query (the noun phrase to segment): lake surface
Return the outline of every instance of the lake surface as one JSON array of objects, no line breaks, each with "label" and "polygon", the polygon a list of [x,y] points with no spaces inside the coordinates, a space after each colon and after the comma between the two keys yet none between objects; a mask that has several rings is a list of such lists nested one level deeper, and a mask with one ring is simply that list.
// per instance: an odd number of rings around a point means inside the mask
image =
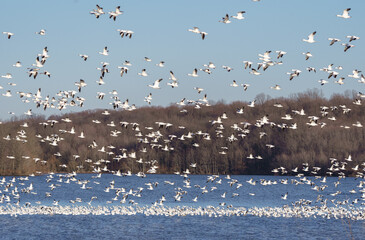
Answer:
[{"label": "lake surface", "polygon": [[188,178],[178,175],[148,175],[144,179],[134,175],[123,177],[105,173],[99,177],[94,174],[78,174],[74,176],[65,174],[55,174],[30,177],[10,177],[0,178],[0,188],[2,196],[0,205],[1,239],[42,239],[46,238],[57,239],[101,239],[255,239],[352,239],[362,239],[365,234],[365,220],[356,220],[365,218],[363,179],[330,177],[317,179],[313,177],[263,176],[223,176],[189,175]]}]

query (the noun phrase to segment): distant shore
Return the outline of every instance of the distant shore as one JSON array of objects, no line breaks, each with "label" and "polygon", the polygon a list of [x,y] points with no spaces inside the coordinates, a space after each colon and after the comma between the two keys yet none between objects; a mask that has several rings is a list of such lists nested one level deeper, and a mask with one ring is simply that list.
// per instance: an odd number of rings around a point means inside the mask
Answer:
[{"label": "distant shore", "polygon": [[25,176],[38,172],[55,172],[60,173],[71,172],[132,173],[155,173],[172,174],[176,172],[191,174],[293,175],[302,174],[306,175],[335,176],[341,175],[356,176],[363,167],[365,156],[363,149],[365,133],[361,123],[365,123],[365,112],[363,106],[354,103],[357,96],[355,91],[352,95],[335,95],[328,99],[322,97],[319,91],[312,90],[287,98],[272,99],[266,95],[257,95],[255,107],[249,107],[247,102],[235,102],[230,104],[218,103],[198,109],[192,106],[145,107],[132,111],[110,110],[108,115],[104,115],[105,110],[96,110],[48,117],[36,116],[8,121],[0,125],[0,174]]}]

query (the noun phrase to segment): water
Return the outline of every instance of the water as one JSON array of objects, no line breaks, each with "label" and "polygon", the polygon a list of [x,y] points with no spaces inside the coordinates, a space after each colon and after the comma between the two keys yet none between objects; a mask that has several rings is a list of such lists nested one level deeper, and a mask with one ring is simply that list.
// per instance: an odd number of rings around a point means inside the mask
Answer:
[{"label": "water", "polygon": [[2,239],[122,239],[351,239],[350,226],[352,230],[355,239],[363,239],[365,232],[364,221],[353,222],[349,225],[343,220],[279,218],[239,217],[227,217],[215,218],[190,216],[184,217],[172,217],[120,216],[64,216],[33,216],[1,217],[2,226],[0,232]]},{"label": "water", "polygon": [[[1,203],[2,211],[11,205],[21,209],[27,203],[32,208],[39,208],[45,206],[56,208],[81,206],[85,208],[96,208],[100,206],[107,208],[120,207],[149,208],[164,196],[167,200],[163,203],[163,207],[175,209],[180,206],[186,206],[196,209],[200,207],[206,209],[208,205],[218,209],[227,209],[228,204],[235,208],[246,208],[244,209],[290,206],[301,199],[311,201],[310,206],[323,206],[323,201],[327,200],[327,207],[336,207],[332,202],[347,209],[354,207],[364,214],[362,192],[360,183],[362,179],[348,178],[342,179],[337,187],[333,184],[339,180],[335,177],[327,178],[326,182],[310,177],[301,180],[297,177],[275,176],[231,176],[231,180],[222,175],[213,182],[207,182],[207,176],[197,175],[189,176],[191,188],[187,187],[185,180],[182,176],[174,175],[148,175],[145,179],[134,176],[122,177],[104,173],[100,178],[94,178],[96,174],[79,174],[69,183],[64,183],[70,176],[54,174],[52,179],[47,175],[32,177],[24,181],[17,177],[6,193],[6,187],[11,181],[12,177],[6,177],[4,182],[0,187],[3,195],[10,196],[10,202]],[[346,239],[350,238],[361,239],[365,236],[365,221],[361,220],[355,221],[348,218],[338,219],[324,215],[319,215],[308,217],[261,217],[248,214],[244,216],[183,216],[168,216],[160,215],[156,216],[137,213],[133,215],[66,215],[60,214],[44,215],[40,214],[36,215],[0,215],[1,226],[0,233],[3,239],[42,239],[46,238],[57,239],[166,239],[298,239]],[[14,205],[19,201],[11,193],[17,186],[20,198],[18,206]],[[175,201],[176,192],[184,192],[180,201]],[[126,199],[125,203],[119,203],[127,192],[131,192]],[[323,191],[312,190],[314,186],[325,187]],[[114,180],[114,188],[106,192],[106,188],[110,186]],[[262,185],[263,180],[278,184]],[[154,190],[148,190],[148,183],[153,183]],[[116,198],[116,189],[121,190],[125,190]],[[85,189],[81,189],[83,181],[88,181]],[[82,202],[70,203],[78,197]],[[174,186],[163,182],[167,180],[174,183]],[[33,190],[26,192],[32,182]],[[256,185],[247,183],[252,178]],[[286,201],[281,197],[288,192]],[[282,180],[287,180],[288,184],[281,184]],[[204,195],[202,188],[209,190]],[[342,191],[335,196],[331,196],[337,191]],[[93,196],[98,197],[88,204]],[[359,199],[357,203],[351,204],[355,199]],[[231,187],[232,179],[237,180]],[[357,193],[349,193],[353,188]],[[192,201],[198,195],[197,202]],[[341,205],[337,204],[347,202],[349,204]],[[236,184],[243,184],[238,189]],[[52,183],[56,188],[51,190]],[[217,188],[211,192],[212,186]],[[303,183],[296,185],[295,181]],[[52,195],[47,198],[46,193]],[[53,204],[58,201],[57,207]],[[221,197],[225,192],[225,198]],[[144,188],[141,192],[140,187]]]}]

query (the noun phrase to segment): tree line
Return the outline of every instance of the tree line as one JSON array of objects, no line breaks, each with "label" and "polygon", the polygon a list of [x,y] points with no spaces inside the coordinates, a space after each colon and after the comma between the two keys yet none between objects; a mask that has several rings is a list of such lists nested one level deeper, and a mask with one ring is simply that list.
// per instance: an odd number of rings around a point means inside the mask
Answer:
[{"label": "tree line", "polygon": [[[354,172],[351,168],[362,163],[365,158],[365,133],[361,123],[365,123],[365,112],[360,98],[356,93],[336,94],[328,99],[323,97],[318,90],[309,90],[305,92],[292,95],[286,98],[272,98],[264,94],[256,95],[255,107],[248,107],[248,103],[239,101],[228,104],[220,102],[198,108],[194,104],[183,106],[172,105],[167,107],[142,107],[133,111],[109,110],[109,116],[101,109],[51,116],[47,118],[43,116],[33,116],[25,118],[14,118],[0,124],[0,175],[26,175],[34,173],[63,172],[112,172],[136,172],[169,174],[188,170],[194,174],[273,174],[272,169],[281,167],[289,174],[294,174],[291,170],[297,167],[299,172],[303,172],[303,166],[320,167],[319,174],[326,174],[331,165],[330,158],[336,158],[341,162],[351,154],[353,161],[347,161],[346,171],[350,174]],[[79,137],[82,131],[85,137]]]}]

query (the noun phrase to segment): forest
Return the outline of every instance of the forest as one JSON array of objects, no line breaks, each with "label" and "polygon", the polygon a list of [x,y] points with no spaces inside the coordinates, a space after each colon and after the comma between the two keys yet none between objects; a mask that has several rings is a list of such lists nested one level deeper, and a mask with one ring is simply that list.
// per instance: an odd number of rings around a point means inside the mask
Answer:
[{"label": "forest", "polygon": [[300,172],[310,175],[313,168],[317,169],[316,174],[325,175],[331,166],[331,158],[346,163],[346,174],[354,174],[354,167],[364,162],[365,156],[365,133],[362,125],[365,121],[364,107],[361,103],[361,96],[356,92],[347,92],[343,94],[336,94],[327,99],[315,88],[302,93],[294,94],[286,98],[273,98],[264,94],[257,95],[254,106],[246,102],[234,102],[227,104],[222,101],[208,104],[193,102],[184,106],[173,104],[167,107],[149,106],[130,111],[118,109],[101,109],[57,115],[47,117],[36,115],[8,120],[0,123],[0,175],[19,175],[40,174],[52,172],[104,173],[125,174],[147,173],[167,174],[188,172],[194,174],[296,174],[295,167]]}]

